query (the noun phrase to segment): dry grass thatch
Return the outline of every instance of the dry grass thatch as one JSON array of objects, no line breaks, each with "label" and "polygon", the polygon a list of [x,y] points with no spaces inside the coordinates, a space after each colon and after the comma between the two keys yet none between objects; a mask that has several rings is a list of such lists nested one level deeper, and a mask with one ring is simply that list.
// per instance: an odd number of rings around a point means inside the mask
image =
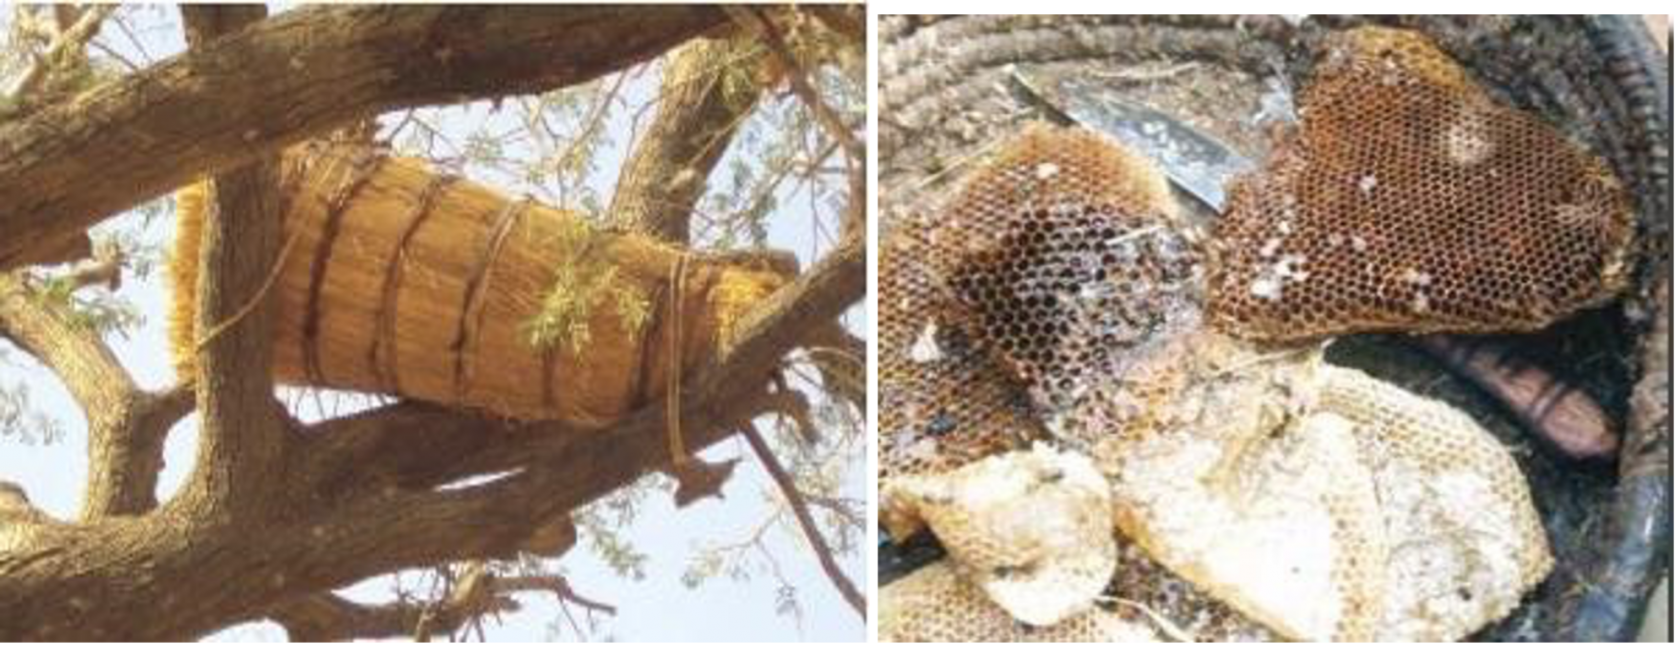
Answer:
[{"label": "dry grass thatch", "polygon": [[[680,266],[681,369],[686,373],[708,361],[747,310],[787,280],[787,272],[727,263],[638,236],[593,230],[578,215],[533,202],[511,199],[482,185],[438,173],[421,160],[367,155],[347,148],[316,144],[287,152],[283,185],[287,239],[295,236],[273,288],[280,303],[274,354],[275,379],[282,383],[391,394],[446,404],[464,404],[518,419],[556,419],[582,427],[601,427],[664,395],[672,367],[672,280]],[[177,373],[190,380],[199,332],[194,325],[200,229],[211,200],[207,182],[184,189],[177,195],[178,235],[170,269],[173,292],[170,331]],[[533,325],[540,311],[553,343],[533,344]]]}]

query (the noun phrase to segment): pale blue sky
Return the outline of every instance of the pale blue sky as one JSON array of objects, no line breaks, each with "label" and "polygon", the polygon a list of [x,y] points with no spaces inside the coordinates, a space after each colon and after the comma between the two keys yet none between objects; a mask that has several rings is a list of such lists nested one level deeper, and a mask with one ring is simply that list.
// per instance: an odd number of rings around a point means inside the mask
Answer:
[{"label": "pale blue sky", "polygon": [[[772,485],[741,440],[732,438],[705,454],[710,458],[746,457],[725,491],[725,501],[705,501],[678,512],[659,491],[645,499],[637,519],[622,535],[648,556],[645,581],[622,579],[582,544],[560,560],[571,582],[581,594],[618,606],[619,616],[605,619],[591,639],[686,641],[859,640],[865,636],[864,624],[835,593],[791,521],[767,532],[766,546],[788,581],[797,587],[803,615],[800,620],[775,614],[777,586],[769,572],[758,572],[744,582],[720,576],[691,591],[678,581],[697,545],[741,541],[779,504]],[[57,444],[27,447],[9,439],[0,444],[0,478],[19,483],[42,510],[64,519],[75,514],[85,479],[85,420],[58,380],[14,348],[8,348],[0,365],[0,385],[28,383],[33,408],[60,420],[67,433]],[[146,321],[133,334],[108,339],[123,363],[146,388],[162,388],[174,380],[167,356],[163,314],[168,297],[157,272],[143,280],[127,280],[119,294],[137,304]],[[788,194],[771,218],[770,246],[796,251],[805,265],[830,243],[811,238],[812,202],[805,194]],[[548,622],[560,616],[550,597],[522,595],[528,610],[486,625],[490,640],[545,640]],[[173,8],[144,12],[135,36],[154,60],[180,51],[184,46]],[[178,486],[192,460],[197,418],[189,418],[170,436],[160,490],[164,496]],[[608,127],[616,145],[601,153],[599,168],[590,181],[604,197],[610,197],[630,122],[621,112]],[[438,112],[446,131],[464,132],[489,114],[482,104],[474,109],[447,109]],[[217,639],[283,639],[284,633],[272,625],[254,624],[218,633]],[[846,473],[850,496],[863,500],[867,477],[861,447]],[[865,548],[839,558],[859,588],[868,589]],[[163,244],[173,237],[173,217],[162,217],[139,233],[144,239]],[[364,600],[380,599],[389,589],[389,579],[377,579],[357,586],[350,594]],[[140,63],[134,42],[108,28],[104,43]],[[633,102],[655,90],[656,70],[624,88]],[[104,225],[135,229],[141,220],[131,213]],[[847,324],[862,331],[861,308],[853,308]],[[558,637],[569,640],[576,637],[565,627]],[[818,205],[823,217],[832,221],[828,208]]]}]

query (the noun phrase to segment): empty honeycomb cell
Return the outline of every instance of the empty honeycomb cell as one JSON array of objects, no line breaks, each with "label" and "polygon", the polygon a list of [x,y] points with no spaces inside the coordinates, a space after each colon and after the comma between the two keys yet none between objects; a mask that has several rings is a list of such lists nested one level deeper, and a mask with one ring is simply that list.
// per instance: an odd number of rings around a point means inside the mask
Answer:
[{"label": "empty honeycomb cell", "polygon": [[1525,331],[1541,328],[1577,310],[1605,302],[1625,285],[1633,230],[1630,202],[1605,164],[1536,117],[1494,103],[1452,59],[1414,32],[1366,27],[1329,37],[1314,80],[1300,99],[1301,126],[1260,169],[1233,182],[1226,212],[1215,228],[1210,249],[1207,317],[1220,330],[1253,339],[1286,340],[1364,331],[1451,332]]},{"label": "empty honeycomb cell", "polygon": [[1041,414],[1050,413],[1050,431],[1066,441],[1054,422],[1056,413],[1079,408],[1094,375],[1124,374],[1133,354],[1197,322],[1196,287],[1200,279],[1199,249],[1187,239],[1162,175],[1146,161],[1096,133],[1033,125],[1005,145],[995,157],[973,172],[959,196],[947,207],[931,232],[931,255],[924,260],[965,309],[964,327],[1025,386]]},{"label": "empty honeycomb cell", "polygon": [[[997,453],[1028,446],[1031,439],[1043,436],[1038,423],[1030,416],[1026,402],[1010,379],[976,348],[950,313],[956,302],[934,285],[924,261],[930,255],[924,230],[908,222],[883,236],[879,277],[880,338],[879,377],[881,403],[878,474],[883,484],[895,477],[940,473]],[[912,521],[884,518],[895,538],[905,539],[916,524]]]}]

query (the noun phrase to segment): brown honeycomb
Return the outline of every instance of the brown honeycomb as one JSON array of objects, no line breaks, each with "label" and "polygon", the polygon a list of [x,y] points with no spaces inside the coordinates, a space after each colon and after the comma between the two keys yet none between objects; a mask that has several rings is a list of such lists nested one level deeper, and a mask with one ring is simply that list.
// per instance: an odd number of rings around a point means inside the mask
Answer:
[{"label": "brown honeycomb", "polygon": [[1133,356],[1198,320],[1193,291],[1200,278],[1197,247],[1184,234],[1164,179],[1149,163],[1092,132],[1032,125],[1014,139],[972,177],[932,232],[933,254],[928,260],[943,283],[966,309],[965,327],[1020,380],[1041,412],[1050,416],[1050,431],[1065,441],[1054,415],[1083,407],[1083,401],[1099,394],[1091,383],[1096,376],[1124,376]]},{"label": "brown honeycomb", "polygon": [[[1354,640],[1457,640],[1502,615],[1544,574],[1550,558],[1521,474],[1499,444],[1467,418],[1351,371],[1320,365],[1318,346],[1279,349],[1196,330],[1196,246],[1177,223],[1160,176],[1145,163],[1091,135],[1039,127],[1004,145],[929,228],[901,227],[882,251],[883,421],[882,476],[920,469],[964,478],[964,487],[923,487],[917,500],[952,556],[882,589],[880,637],[944,641],[1113,640],[1178,636],[1115,602],[1123,598],[1159,612],[1194,638],[1232,638],[1188,618],[1223,617],[1264,636]],[[1287,339],[1369,329],[1437,330],[1536,327],[1608,296],[1621,284],[1629,228],[1625,199],[1603,166],[1537,121],[1494,105],[1450,61],[1410,33],[1370,30],[1335,38],[1305,110],[1307,127],[1262,173],[1235,189],[1210,289],[1241,307],[1214,312],[1220,327],[1246,337]],[[1015,605],[985,586],[1071,555],[1025,542],[1064,518],[1045,498],[954,467],[1024,443],[1034,414],[1069,448],[1087,450],[1111,483],[1121,540],[1115,575],[1094,609],[1080,606],[1049,627],[1031,628]],[[1023,412],[988,358],[1026,385],[1039,411]],[[908,480],[881,489],[884,510]],[[964,413],[962,426],[943,413],[949,407]]]},{"label": "brown honeycomb", "polygon": [[[878,477],[884,483],[893,477],[934,474],[953,469],[987,456],[1026,446],[1030,439],[1043,435],[1008,377],[975,348],[948,311],[954,304],[933,285],[925,263],[929,254],[925,230],[908,221],[884,237],[880,255],[878,286],[880,353],[879,362],[880,412]],[[896,539],[908,537],[895,530]]]},{"label": "brown honeycomb", "polygon": [[1233,182],[1227,211],[1215,229],[1209,273],[1208,317],[1222,331],[1254,339],[1284,340],[1363,331],[1464,332],[1536,330],[1573,311],[1604,302],[1625,284],[1632,230],[1630,204],[1606,165],[1539,119],[1495,103],[1449,58],[1416,32],[1361,27],[1329,38],[1314,81],[1300,99],[1301,126],[1258,171]]}]

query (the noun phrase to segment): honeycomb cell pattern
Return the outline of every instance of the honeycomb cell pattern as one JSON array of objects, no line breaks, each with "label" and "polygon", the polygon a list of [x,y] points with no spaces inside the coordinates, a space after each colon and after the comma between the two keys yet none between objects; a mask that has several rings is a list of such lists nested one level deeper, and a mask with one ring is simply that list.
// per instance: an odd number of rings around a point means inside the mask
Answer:
[{"label": "honeycomb cell pattern", "polygon": [[944,560],[927,565],[881,590],[878,637],[881,642],[1096,642],[1162,641],[1148,619],[1124,617],[1112,607],[1096,607],[1049,627],[1036,627],[1016,620],[982,593],[979,588],[962,576],[956,566]]},{"label": "honeycomb cell pattern", "polygon": [[1539,584],[1552,569],[1553,559],[1525,477],[1504,446],[1466,414],[1438,400],[1428,399],[1354,369],[1325,366],[1320,373],[1320,408],[1357,424],[1361,460],[1371,467],[1382,506],[1391,556],[1386,566],[1383,619],[1375,641],[1454,641],[1509,613],[1519,603],[1524,592]]},{"label": "honeycomb cell pattern", "polygon": [[954,299],[935,287],[925,260],[930,254],[925,227],[907,218],[882,238],[878,279],[880,354],[879,358],[880,414],[878,475],[883,484],[892,477],[937,474],[1004,451],[1028,446],[1032,439],[1044,436],[1040,426],[1031,416],[1027,402],[1005,373],[984,356],[955,322]]},{"label": "honeycomb cell pattern", "polygon": [[1233,181],[1227,211],[1215,227],[1210,247],[1208,318],[1217,329],[1252,339],[1287,340],[1366,331],[1449,332],[1525,331],[1541,328],[1574,311],[1605,302],[1625,285],[1632,231],[1631,205],[1607,165],[1538,118],[1494,103],[1457,64],[1418,33],[1380,28],[1360,28],[1329,36],[1313,82],[1300,99],[1301,128],[1281,144],[1262,169]]},{"label": "honeycomb cell pattern", "polygon": [[1377,500],[1372,494],[1369,471],[1358,461],[1351,429],[1301,424],[1316,400],[1313,376],[1319,361],[1316,347],[1276,351],[1207,331],[1177,339],[1178,351],[1160,358],[1186,376],[1177,392],[1151,415],[1157,427],[1145,435],[1112,438],[1095,451],[1100,469],[1112,477],[1117,526],[1159,561],[1207,592],[1291,640],[1370,640],[1379,608],[1375,603],[1385,560]]},{"label": "honeycomb cell pattern", "polygon": [[1094,378],[1124,375],[1131,355],[1198,320],[1195,292],[1200,278],[1199,249],[1186,234],[1162,176],[1145,160],[1088,131],[1031,125],[1004,146],[991,161],[977,170],[931,231],[932,255],[927,259],[937,279],[963,305],[965,328],[1026,387],[1041,415],[1078,409],[1082,401],[1098,394],[1092,387]]}]

